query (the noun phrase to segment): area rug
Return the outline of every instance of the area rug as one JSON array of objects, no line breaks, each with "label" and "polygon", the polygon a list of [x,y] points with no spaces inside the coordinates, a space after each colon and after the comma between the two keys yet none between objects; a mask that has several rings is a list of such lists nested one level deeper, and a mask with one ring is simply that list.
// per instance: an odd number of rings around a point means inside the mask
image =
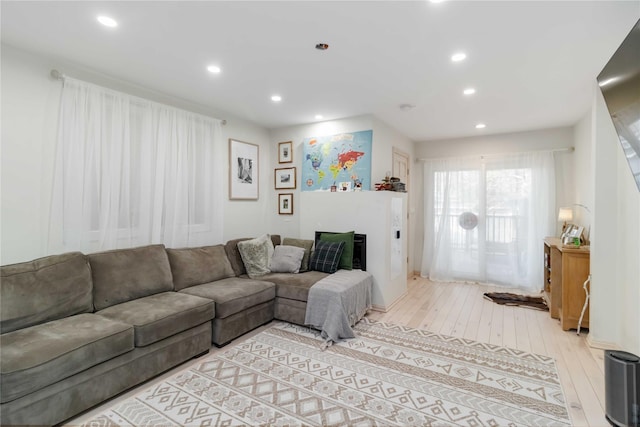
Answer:
[{"label": "area rug", "polygon": [[554,361],[548,357],[468,340],[440,335],[420,330],[363,319],[354,329],[359,337],[319,350],[324,341],[316,330],[280,322],[247,340],[203,359],[191,367],[125,401],[117,404],[83,425],[89,426],[213,426],[246,425],[291,426],[307,425],[347,426],[548,426],[571,425]]},{"label": "area rug", "polygon": [[500,305],[519,306],[536,309],[544,311],[548,311],[549,309],[544,298],[540,297],[521,295],[510,293],[501,293],[484,293],[483,296],[488,299]]}]

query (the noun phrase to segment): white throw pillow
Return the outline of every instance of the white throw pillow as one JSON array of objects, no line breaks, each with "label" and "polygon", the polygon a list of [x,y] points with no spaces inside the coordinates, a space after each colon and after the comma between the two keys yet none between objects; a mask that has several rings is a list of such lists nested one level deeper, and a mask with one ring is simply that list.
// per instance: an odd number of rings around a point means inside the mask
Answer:
[{"label": "white throw pillow", "polygon": [[271,259],[274,251],[274,247],[269,234],[265,234],[257,238],[239,242],[237,246],[244,264],[246,270],[249,277],[254,278],[264,275],[270,272],[269,265]]},{"label": "white throw pillow", "polygon": [[292,273],[299,273],[303,257],[305,253],[305,249],[300,247],[281,245],[275,247],[273,256],[271,260],[270,268],[271,272]]}]

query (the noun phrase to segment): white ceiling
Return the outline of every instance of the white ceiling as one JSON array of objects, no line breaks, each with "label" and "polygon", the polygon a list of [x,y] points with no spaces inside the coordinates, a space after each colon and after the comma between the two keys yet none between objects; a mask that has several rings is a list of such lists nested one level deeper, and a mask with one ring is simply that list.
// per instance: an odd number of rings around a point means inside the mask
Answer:
[{"label": "white ceiling", "polygon": [[[314,122],[316,113],[328,120],[370,113],[417,141],[573,125],[589,109],[596,77],[640,15],[640,1],[543,1],[525,2],[450,1],[436,4],[424,1],[223,1],[179,2],[150,1],[80,2],[1,2],[1,34],[3,43],[55,57],[59,57],[122,80],[240,116],[269,128]],[[98,14],[106,14],[119,21],[118,29],[108,29],[95,22]],[[457,51],[466,51],[468,59],[454,64],[449,57]],[[213,62],[223,67],[221,75],[211,75],[204,69]],[[462,90],[470,85],[478,90],[473,97],[462,96]],[[326,52],[313,48],[319,41],[331,45]],[[275,105],[269,97],[278,92],[284,100]],[[400,104],[411,104],[417,107],[407,112],[400,111]],[[487,123],[485,130],[474,129],[477,122]]]}]

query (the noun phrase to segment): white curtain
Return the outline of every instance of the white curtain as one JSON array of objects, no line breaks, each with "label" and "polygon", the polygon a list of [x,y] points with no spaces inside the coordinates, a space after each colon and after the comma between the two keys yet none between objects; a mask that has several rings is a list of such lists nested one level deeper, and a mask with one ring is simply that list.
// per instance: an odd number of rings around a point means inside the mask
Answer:
[{"label": "white curtain", "polygon": [[220,243],[222,239],[222,171],[224,167],[220,121],[66,77],[64,83],[60,109],[56,161],[48,244],[50,253],[69,250],[92,251],[160,243],[170,247],[178,247]]},{"label": "white curtain", "polygon": [[453,159],[426,160],[424,167],[425,232],[421,275],[433,280],[486,282],[532,290],[543,289],[543,238],[555,232],[555,174],[553,152],[532,152],[511,155]]}]

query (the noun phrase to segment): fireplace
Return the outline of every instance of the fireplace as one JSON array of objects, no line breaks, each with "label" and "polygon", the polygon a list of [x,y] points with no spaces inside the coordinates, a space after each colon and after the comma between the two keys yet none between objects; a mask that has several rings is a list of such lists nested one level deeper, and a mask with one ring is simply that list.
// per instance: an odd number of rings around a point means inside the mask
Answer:
[{"label": "fireplace", "polygon": [[[360,269],[366,272],[366,234],[359,234],[355,233],[354,238],[353,269]],[[320,238],[320,234],[342,234],[342,233],[319,231],[315,231],[315,241],[316,245]]]}]

